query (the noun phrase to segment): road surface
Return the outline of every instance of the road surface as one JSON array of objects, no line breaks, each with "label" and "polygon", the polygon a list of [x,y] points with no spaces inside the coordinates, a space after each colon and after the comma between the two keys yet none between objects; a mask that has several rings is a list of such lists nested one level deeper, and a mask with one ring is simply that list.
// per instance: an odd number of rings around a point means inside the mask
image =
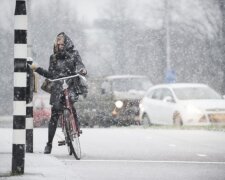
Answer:
[{"label": "road surface", "polygon": [[[66,165],[79,179],[88,180],[151,180],[202,180],[225,180],[225,131],[192,130],[155,128],[129,127],[126,128],[94,128],[92,129],[84,128],[83,133],[80,138],[82,150],[82,159],[78,162],[73,156],[69,156],[65,146],[57,146],[58,140],[63,140],[63,135],[60,128],[58,128],[54,139],[52,154],[45,156],[55,157]],[[47,128],[34,128],[34,154],[42,154],[47,140]],[[11,144],[12,129],[9,134],[4,137],[7,144],[1,145],[1,152],[8,152]],[[10,126],[1,122],[2,133],[10,131],[3,129]]]},{"label": "road surface", "polygon": [[101,129],[97,128],[95,129],[83,129],[83,135],[81,136],[82,156],[82,160],[78,161],[67,155],[67,151],[66,147],[58,147],[56,144],[56,140],[62,138],[61,132],[57,131],[55,140],[55,144],[52,155],[64,162],[69,167],[73,167],[78,176],[85,180],[123,180],[127,179],[142,180],[157,179],[176,180],[198,180],[202,179],[207,180],[225,180],[225,132],[221,132],[201,130],[152,129],[134,128],[115,128]]}]

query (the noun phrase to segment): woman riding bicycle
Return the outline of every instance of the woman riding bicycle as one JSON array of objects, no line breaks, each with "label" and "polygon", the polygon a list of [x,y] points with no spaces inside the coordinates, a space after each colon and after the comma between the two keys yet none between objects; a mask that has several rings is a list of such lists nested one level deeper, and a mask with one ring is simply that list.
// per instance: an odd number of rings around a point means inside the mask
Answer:
[{"label": "woman riding bicycle", "polygon": [[[40,67],[33,65],[32,64],[32,68],[39,74],[47,78],[52,79],[74,75],[77,72],[82,75],[86,75],[87,72],[79,54],[77,50],[74,50],[74,45],[70,38],[63,32],[58,34],[54,44],[53,53],[50,57],[50,61],[48,71]],[[53,83],[51,89],[50,104],[52,105],[51,114],[51,118],[49,122],[48,129],[48,141],[44,151],[45,154],[50,154],[52,149],[52,144],[56,129],[58,120],[63,108],[63,93],[62,82],[58,81]],[[84,92],[83,93],[81,87],[79,84],[79,78],[75,78],[68,81],[69,85],[69,96],[72,104],[78,100],[78,94],[87,93],[87,89],[83,88]],[[74,110],[74,115],[76,116],[75,108]]]}]

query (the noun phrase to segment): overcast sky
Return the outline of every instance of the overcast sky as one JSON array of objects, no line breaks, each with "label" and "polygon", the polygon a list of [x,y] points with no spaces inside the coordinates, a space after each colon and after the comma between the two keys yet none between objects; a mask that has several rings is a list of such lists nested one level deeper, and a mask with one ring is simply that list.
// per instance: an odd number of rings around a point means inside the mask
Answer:
[{"label": "overcast sky", "polygon": [[[65,1],[69,1],[72,5],[72,6],[76,8],[77,14],[79,19],[84,20],[88,20],[86,21],[91,22],[98,17],[99,17],[99,14],[109,0],[62,0]],[[1,27],[5,26],[8,27],[8,24],[6,18],[5,20],[6,14],[13,13],[15,8],[14,6],[16,0],[1,0],[0,13],[0,25]],[[33,5],[40,4],[38,5],[46,3],[46,0],[32,0]]]},{"label": "overcast sky", "polygon": [[109,1],[110,0],[76,0],[72,2],[76,5],[76,7],[77,11],[79,20],[80,19],[84,19],[90,22],[97,18],[101,13],[101,12],[104,7]]},{"label": "overcast sky", "polygon": [[[117,0],[118,3],[122,3],[122,1],[128,2],[127,6],[129,9],[131,18],[135,19],[142,23],[142,26],[145,26],[156,29],[161,27],[163,22],[162,14],[160,14],[160,10],[162,13],[164,6],[164,0]],[[111,0],[59,0],[65,3],[68,3],[71,8],[71,12],[75,12],[79,20],[90,23],[97,18],[104,16],[105,10],[109,7],[108,4]],[[173,5],[173,9],[177,9],[171,14],[172,19],[177,22],[183,22],[185,19],[185,22],[196,20],[203,22],[206,20],[205,15],[203,12],[202,6],[199,0],[193,0],[189,1],[183,0],[175,1],[177,0],[169,0],[170,4]],[[9,29],[13,22],[14,15],[15,5],[16,0],[1,0],[0,13],[0,25],[1,29]],[[55,0],[50,1],[42,0],[26,0],[32,2],[32,9],[38,6],[42,8],[46,8],[45,4],[50,2],[58,2]],[[211,26],[205,23],[205,27],[209,33],[212,31]],[[217,18],[218,14],[214,13],[214,17]],[[211,1],[206,1],[209,3],[213,3],[213,0]],[[54,8],[54,3],[52,7]]]},{"label": "overcast sky", "polygon": [[[89,22],[91,22],[95,19],[100,16],[101,12],[107,4],[110,1],[108,0],[61,0],[62,2],[70,4],[70,7],[76,11],[77,15],[80,20],[85,20]],[[46,4],[46,0],[31,0],[32,4],[32,8],[34,8],[37,6],[42,6],[44,9],[44,6],[42,5]],[[4,0],[2,1],[6,1],[8,0]],[[54,2],[54,0],[51,1]]]},{"label": "overcast sky", "polygon": [[[99,17],[104,16],[103,15],[108,3],[111,0],[62,0],[63,2],[67,2],[71,4],[71,8],[76,9],[77,15],[80,21],[86,21],[90,23],[95,19]],[[140,19],[144,19],[146,24],[150,23],[151,24],[152,24],[151,17],[144,17],[146,16],[146,12],[144,11],[150,11],[150,13],[153,9],[157,9],[159,6],[162,7],[162,1],[152,0],[121,0],[121,2],[124,1],[130,2],[128,4],[129,8],[133,8],[131,15],[140,20]],[[8,29],[9,25],[9,20],[4,17],[11,17],[7,15],[11,14],[14,15],[15,5],[15,1],[17,0],[1,0],[0,13],[0,27],[4,26],[4,28]],[[47,2],[46,0],[31,0],[32,4],[32,8],[34,8],[37,6],[42,6],[42,8],[45,8],[44,4],[48,3]],[[156,23],[154,20],[154,25],[156,25]],[[147,9],[145,8],[148,7]]]}]

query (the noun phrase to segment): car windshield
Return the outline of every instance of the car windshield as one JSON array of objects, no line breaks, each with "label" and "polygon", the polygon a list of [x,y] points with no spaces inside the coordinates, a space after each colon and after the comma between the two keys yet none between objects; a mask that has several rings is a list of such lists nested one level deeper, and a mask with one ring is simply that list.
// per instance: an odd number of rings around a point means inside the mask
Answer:
[{"label": "car windshield", "polygon": [[178,99],[182,100],[199,99],[222,99],[222,96],[219,94],[214,90],[208,87],[183,87],[181,88],[173,88],[174,91]]},{"label": "car windshield", "polygon": [[132,78],[124,79],[126,78],[122,78],[120,79],[115,79],[113,82],[112,86],[114,91],[127,91],[125,92],[132,90],[142,91],[146,91],[152,84],[147,78]]}]

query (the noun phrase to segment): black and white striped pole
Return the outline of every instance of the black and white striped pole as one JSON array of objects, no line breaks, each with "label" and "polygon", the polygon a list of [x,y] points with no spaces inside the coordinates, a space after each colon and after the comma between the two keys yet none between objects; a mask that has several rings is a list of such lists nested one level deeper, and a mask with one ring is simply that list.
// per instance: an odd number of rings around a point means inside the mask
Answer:
[{"label": "black and white striped pole", "polygon": [[13,130],[12,165],[12,174],[24,174],[25,154],[25,145],[26,133],[25,129],[26,123],[26,97],[27,75],[27,36],[27,17],[26,4],[26,0],[16,0],[15,14],[14,35],[14,90],[13,113]]}]

